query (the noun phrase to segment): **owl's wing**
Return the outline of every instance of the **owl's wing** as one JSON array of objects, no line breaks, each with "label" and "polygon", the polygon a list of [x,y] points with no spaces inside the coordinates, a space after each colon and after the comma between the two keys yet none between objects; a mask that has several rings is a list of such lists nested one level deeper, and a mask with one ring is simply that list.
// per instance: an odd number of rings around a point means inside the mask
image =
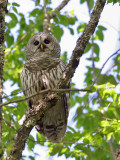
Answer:
[{"label": "owl's wing", "polygon": [[[41,91],[44,86],[43,87],[42,74],[42,70],[41,72],[40,67],[37,66],[35,62],[36,61],[32,61],[32,64],[31,61],[27,61],[27,63],[25,64],[23,68],[20,76],[21,80],[21,88],[26,98],[27,97],[28,97],[39,92],[40,91]],[[36,95],[38,96],[35,96],[32,98],[28,100],[27,99],[27,104],[28,108],[35,104],[36,103],[38,103],[39,98],[40,100],[40,95]]]}]

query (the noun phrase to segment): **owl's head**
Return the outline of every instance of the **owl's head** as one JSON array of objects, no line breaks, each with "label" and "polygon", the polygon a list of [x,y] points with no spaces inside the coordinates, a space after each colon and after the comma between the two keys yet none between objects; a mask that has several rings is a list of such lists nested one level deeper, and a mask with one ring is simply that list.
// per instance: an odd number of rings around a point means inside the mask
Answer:
[{"label": "owl's head", "polygon": [[52,34],[48,33],[38,33],[34,35],[29,39],[29,40],[27,44],[26,51],[26,56],[28,60],[35,57],[50,57],[59,58],[60,56],[60,46],[57,40]]}]

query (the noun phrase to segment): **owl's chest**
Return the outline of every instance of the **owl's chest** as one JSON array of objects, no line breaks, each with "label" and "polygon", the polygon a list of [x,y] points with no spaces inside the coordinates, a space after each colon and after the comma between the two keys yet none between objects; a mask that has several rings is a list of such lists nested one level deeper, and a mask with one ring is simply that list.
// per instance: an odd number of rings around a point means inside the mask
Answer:
[{"label": "owl's chest", "polygon": [[21,83],[22,89],[25,95],[26,96],[31,95],[35,93],[40,91],[41,90],[51,88],[55,88],[60,80],[60,79],[62,75],[62,73],[64,69],[64,67],[62,67],[59,65],[58,64],[55,68],[51,68],[49,71],[49,69],[45,70],[42,70],[32,71],[24,67],[21,74]]}]

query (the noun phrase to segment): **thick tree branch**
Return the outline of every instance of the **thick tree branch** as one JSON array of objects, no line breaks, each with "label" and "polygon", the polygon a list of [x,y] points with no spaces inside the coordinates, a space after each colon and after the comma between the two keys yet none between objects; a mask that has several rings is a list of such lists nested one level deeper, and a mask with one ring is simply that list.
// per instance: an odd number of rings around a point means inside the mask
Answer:
[{"label": "thick tree branch", "polygon": [[39,106],[38,105],[36,111],[31,111],[26,117],[26,118],[20,128],[17,132],[17,133],[14,138],[14,145],[9,159],[11,160],[15,160],[17,159],[19,160],[22,155],[22,152],[25,146],[25,143],[28,137],[30,132],[35,125],[36,123],[45,112],[54,105],[55,105],[57,100],[55,97],[53,101],[53,99],[51,100],[45,100],[41,101],[41,105],[40,103]]},{"label": "thick tree branch", "polygon": [[[69,63],[66,68],[65,72],[63,74],[63,79],[60,81],[58,89],[59,88],[67,88],[66,85],[67,87],[69,83],[71,78],[72,78],[75,71],[79,63],[80,58],[84,52],[84,50],[91,36],[94,32],[99,20],[100,16],[101,13],[104,7],[106,0],[97,0],[96,4],[92,13],[91,18],[85,30],[82,35],[78,40],[75,48],[73,51],[73,53]],[[55,94],[55,98],[50,101],[48,100],[43,100],[39,106],[37,106],[38,111],[37,109],[36,113],[30,113],[25,120],[23,124],[15,136],[15,142],[10,156],[10,160],[19,159],[21,159],[20,158],[22,154],[22,150],[24,149],[25,143],[30,132],[33,127],[36,123],[37,120],[40,119],[41,115],[45,113],[45,111],[49,109],[52,106],[50,105],[54,105],[59,98],[59,93]],[[25,134],[25,135],[23,134],[24,132]]]},{"label": "thick tree branch", "polygon": [[84,53],[84,49],[85,49],[89,41],[91,36],[92,36],[99,21],[100,16],[106,2],[106,0],[97,0],[96,4],[93,10],[90,20],[83,33],[81,37],[78,38],[77,43],[75,49],[74,49],[70,60],[68,65],[67,65],[66,69],[63,74],[64,74],[64,78],[61,82],[60,80],[59,88],[65,88],[67,83],[67,85],[68,85],[70,81],[70,80],[73,76],[76,68],[77,68],[79,64],[80,58],[83,54]]},{"label": "thick tree branch", "polygon": [[[4,41],[5,37],[4,39],[5,24],[5,16],[7,4],[7,1],[5,0],[1,0],[0,3],[0,105],[2,102],[3,86],[3,74],[4,58],[4,52],[5,48]],[[2,146],[2,105],[0,108],[0,159],[2,159],[2,153],[3,155]]]}]

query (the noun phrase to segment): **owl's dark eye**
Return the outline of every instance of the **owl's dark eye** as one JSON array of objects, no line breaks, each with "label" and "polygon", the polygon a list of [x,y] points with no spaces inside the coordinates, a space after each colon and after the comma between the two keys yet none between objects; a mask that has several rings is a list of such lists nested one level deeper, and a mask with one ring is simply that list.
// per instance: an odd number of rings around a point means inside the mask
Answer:
[{"label": "owl's dark eye", "polygon": [[36,47],[39,43],[40,42],[36,40],[34,43],[34,44]]},{"label": "owl's dark eye", "polygon": [[44,42],[45,44],[49,44],[51,42],[47,39],[45,39]]}]

